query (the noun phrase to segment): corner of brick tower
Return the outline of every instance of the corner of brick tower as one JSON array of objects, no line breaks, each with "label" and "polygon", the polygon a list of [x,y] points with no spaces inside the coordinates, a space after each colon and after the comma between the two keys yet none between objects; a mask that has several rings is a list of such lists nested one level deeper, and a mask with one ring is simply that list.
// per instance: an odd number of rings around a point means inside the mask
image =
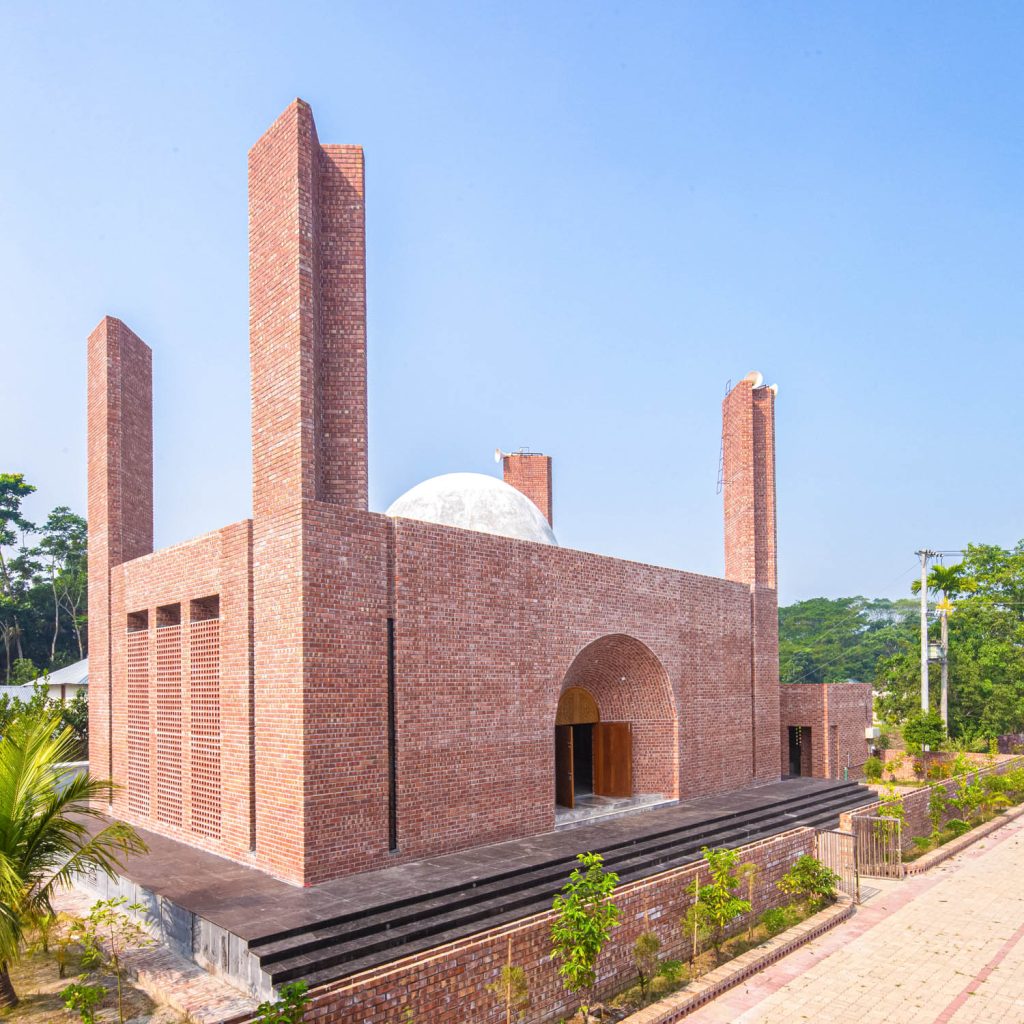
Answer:
[{"label": "corner of brick tower", "polygon": [[365,510],[368,504],[364,176],[362,147],[343,145],[320,146],[310,105],[296,98],[249,152],[250,254],[250,343],[252,388],[253,495],[256,519],[303,499],[313,499]]},{"label": "corner of brick tower", "polygon": [[326,768],[339,749],[333,732],[324,728],[321,705],[338,687],[359,685],[354,674],[330,673],[321,666],[342,648],[336,635],[328,644],[321,638],[323,618],[349,607],[350,595],[343,587],[333,591],[327,607],[320,592],[334,565],[332,553],[320,551],[331,530],[315,525],[320,518],[335,523],[368,506],[364,174],[361,147],[320,144],[310,105],[297,98],[277,119],[249,152],[250,256],[250,347],[252,386],[254,685],[257,864],[265,870],[300,883],[315,877],[313,863],[328,831],[315,818],[335,815],[319,793],[329,783],[342,784]]},{"label": "corner of brick tower", "polygon": [[89,335],[87,359],[87,438],[89,587],[89,756],[93,771],[99,778],[112,776],[111,743],[111,632],[118,624],[111,621],[110,578],[111,568],[153,551],[152,351],[120,320],[106,316]]},{"label": "corner of brick tower", "polygon": [[531,452],[517,452],[502,454],[503,474],[504,481],[522,492],[538,507],[549,523],[553,527],[552,488],[552,460],[550,456]]},{"label": "corner of brick tower", "polygon": [[736,385],[723,400],[723,485],[725,540],[725,574],[728,579],[749,585],[751,592],[751,708],[753,739],[753,775],[756,782],[778,778],[780,764],[776,500],[774,406],[776,388],[763,386],[760,373],[751,373]]}]

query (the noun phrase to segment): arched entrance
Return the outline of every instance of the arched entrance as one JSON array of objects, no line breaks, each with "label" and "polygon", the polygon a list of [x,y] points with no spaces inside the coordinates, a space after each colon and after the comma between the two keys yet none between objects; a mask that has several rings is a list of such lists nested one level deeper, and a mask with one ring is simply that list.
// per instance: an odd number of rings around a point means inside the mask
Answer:
[{"label": "arched entrance", "polygon": [[678,742],[675,703],[668,675],[658,658],[644,643],[625,634],[610,634],[595,640],[579,651],[563,678],[555,719],[555,804],[572,809],[581,798],[627,798],[645,796],[672,798],[678,796]]}]

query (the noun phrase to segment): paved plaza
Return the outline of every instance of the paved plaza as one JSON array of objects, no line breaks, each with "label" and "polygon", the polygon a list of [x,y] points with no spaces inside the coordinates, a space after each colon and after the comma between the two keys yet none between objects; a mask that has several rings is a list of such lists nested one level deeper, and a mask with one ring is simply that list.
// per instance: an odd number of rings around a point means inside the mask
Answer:
[{"label": "paved plaza", "polygon": [[804,1021],[834,1024],[1017,1024],[1024,1021],[1024,818],[1014,821],[928,873],[899,882],[868,880],[879,891],[868,899],[852,919],[687,1018],[693,1024],[789,1024]]}]

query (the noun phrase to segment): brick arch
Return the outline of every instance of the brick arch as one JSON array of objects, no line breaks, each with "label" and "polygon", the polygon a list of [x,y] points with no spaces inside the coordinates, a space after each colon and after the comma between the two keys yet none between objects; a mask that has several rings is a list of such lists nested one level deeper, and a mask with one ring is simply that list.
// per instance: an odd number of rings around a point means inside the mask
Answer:
[{"label": "brick arch", "polygon": [[589,643],[577,653],[564,676],[559,694],[573,688],[584,690],[592,696],[597,705],[601,722],[630,722],[633,734],[633,787],[636,794],[662,793],[673,798],[678,796],[679,778],[678,719],[670,677],[660,660],[644,643],[627,634],[608,634]]}]

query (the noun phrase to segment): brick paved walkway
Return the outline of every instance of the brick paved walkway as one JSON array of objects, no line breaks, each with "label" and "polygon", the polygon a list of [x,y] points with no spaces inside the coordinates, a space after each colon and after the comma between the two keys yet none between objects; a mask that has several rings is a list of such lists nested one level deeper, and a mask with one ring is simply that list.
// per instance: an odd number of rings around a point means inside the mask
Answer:
[{"label": "brick paved walkway", "polygon": [[1024,819],[1018,819],[926,874],[900,882],[867,881],[882,891],[859,908],[853,920],[814,942],[688,1017],[687,1024],[790,1024],[807,1021],[843,1024],[1019,1024],[1024,1021]]},{"label": "brick paved walkway", "polygon": [[[160,945],[148,948],[128,950],[122,957],[137,986],[158,1003],[165,1003],[182,1013],[191,1024],[214,1024],[252,1010],[256,1003],[220,978],[216,977],[180,955]],[[96,898],[72,888],[58,893],[53,902],[57,911],[84,917]]]}]

